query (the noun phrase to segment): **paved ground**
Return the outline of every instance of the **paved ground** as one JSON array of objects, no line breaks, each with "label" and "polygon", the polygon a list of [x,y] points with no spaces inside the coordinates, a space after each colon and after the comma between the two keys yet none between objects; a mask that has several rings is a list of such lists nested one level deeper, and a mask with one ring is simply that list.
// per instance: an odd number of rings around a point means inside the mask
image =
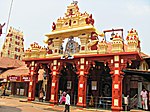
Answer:
[{"label": "paved ground", "polygon": [[44,105],[35,104],[24,102],[19,102],[19,99],[12,99],[0,98],[0,112],[56,112],[58,111],[54,111],[50,110],[52,111],[46,110],[45,111],[46,106]]},{"label": "paved ground", "polygon": [[[58,105],[52,106],[42,103],[44,104],[38,103],[40,104],[33,102],[25,102],[25,99],[14,98],[4,97],[2,98],[0,98],[0,112],[63,112],[64,108],[64,105]],[[88,109],[77,107],[73,107],[72,105],[71,110],[71,112],[93,112],[104,111],[104,110]]]},{"label": "paved ground", "polygon": [[[26,102],[26,99],[15,98],[9,97],[4,97],[0,98],[0,112],[63,112],[64,108],[64,105],[58,105],[52,106],[44,103],[32,102]],[[89,109],[77,107],[71,106],[71,112],[111,112],[108,110],[92,109]],[[139,110],[132,110],[132,112],[142,112]]]}]

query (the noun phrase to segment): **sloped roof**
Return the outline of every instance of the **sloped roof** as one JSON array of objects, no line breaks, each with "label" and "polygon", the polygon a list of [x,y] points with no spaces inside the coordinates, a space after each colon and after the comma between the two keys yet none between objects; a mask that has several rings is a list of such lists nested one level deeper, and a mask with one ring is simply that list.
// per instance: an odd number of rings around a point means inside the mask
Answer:
[{"label": "sloped roof", "polygon": [[[10,69],[6,71],[1,74],[0,75],[0,79],[7,79],[7,76],[13,76],[11,75],[18,76],[22,76],[20,75],[24,76],[29,75],[29,68],[27,67],[26,66],[24,62],[22,62],[22,66],[18,67],[19,68]],[[38,73],[39,73],[38,78],[38,80],[43,80],[43,76],[44,70],[42,69],[40,69]]]},{"label": "sloped roof", "polygon": [[0,68],[7,68],[5,69],[10,68],[17,68],[23,65],[23,62],[20,60],[10,58],[6,57],[0,57]]},{"label": "sloped roof", "polygon": [[146,58],[150,58],[150,56],[142,52],[140,52],[140,56],[145,59]]},{"label": "sloped roof", "polygon": [[16,75],[14,76],[28,75],[29,75],[29,70],[26,66],[24,62],[22,62],[22,66],[18,67],[19,68],[10,69],[4,72],[0,75],[0,78],[7,78],[7,76]]},{"label": "sloped roof", "polygon": [[127,69],[122,71],[126,73],[126,75],[136,75],[141,76],[148,80],[149,82],[150,80],[150,71],[144,70],[131,69]]}]

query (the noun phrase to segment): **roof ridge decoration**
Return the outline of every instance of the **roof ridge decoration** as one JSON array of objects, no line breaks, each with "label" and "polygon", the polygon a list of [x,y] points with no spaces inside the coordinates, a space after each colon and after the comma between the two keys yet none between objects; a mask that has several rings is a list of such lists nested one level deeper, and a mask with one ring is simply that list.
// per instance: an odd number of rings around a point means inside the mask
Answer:
[{"label": "roof ridge decoration", "polygon": [[52,30],[53,32],[62,30],[66,30],[71,28],[75,28],[84,26],[88,26],[89,24],[94,25],[94,19],[92,18],[92,14],[88,14],[87,12],[81,13],[79,10],[79,8],[76,1],[75,1],[68,6],[67,7],[67,12],[66,12],[64,17],[61,17],[57,19],[56,23],[54,22],[53,21]]},{"label": "roof ridge decoration", "polygon": [[139,37],[137,31],[132,28],[129,32],[128,30],[128,34],[126,38],[128,45],[128,51],[136,51],[140,52],[140,50],[141,50]]},{"label": "roof ridge decoration", "polygon": [[7,37],[15,36],[19,36],[19,37],[23,38],[23,32],[19,30],[12,27],[10,27],[6,36]]}]

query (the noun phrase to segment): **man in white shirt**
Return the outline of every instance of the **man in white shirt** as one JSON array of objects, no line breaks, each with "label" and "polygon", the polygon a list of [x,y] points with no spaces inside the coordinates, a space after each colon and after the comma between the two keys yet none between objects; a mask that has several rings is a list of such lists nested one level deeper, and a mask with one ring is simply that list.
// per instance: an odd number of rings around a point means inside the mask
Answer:
[{"label": "man in white shirt", "polygon": [[142,90],[140,96],[141,94],[141,101],[145,104],[141,104],[143,105],[143,109],[146,110],[148,110],[148,106],[147,103],[148,99],[147,95],[148,95],[147,91],[144,89]]},{"label": "man in white shirt", "polygon": [[66,99],[65,106],[65,111],[63,112],[70,112],[70,98],[69,91],[67,91]]}]

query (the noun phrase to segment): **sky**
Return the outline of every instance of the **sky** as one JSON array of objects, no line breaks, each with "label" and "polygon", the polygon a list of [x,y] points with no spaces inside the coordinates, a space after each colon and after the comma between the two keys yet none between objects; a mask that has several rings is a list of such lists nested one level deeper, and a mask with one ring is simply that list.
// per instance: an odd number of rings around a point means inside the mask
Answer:
[{"label": "sky", "polygon": [[[43,41],[46,37],[44,35],[50,33],[52,29],[52,23],[57,21],[58,17],[63,17],[67,9],[67,6],[74,0],[13,0],[13,2],[11,13],[8,25],[8,20],[11,2],[12,0],[0,0],[0,22],[1,24],[6,23],[6,24],[3,29],[3,33],[1,37],[0,38],[0,47],[2,47],[4,41],[6,36],[7,24],[9,28],[11,26],[17,29],[18,29],[24,33],[25,47],[25,49],[29,48],[31,43],[36,42],[40,44],[38,45],[45,46],[46,46]],[[80,12],[82,13],[86,12],[93,15],[95,22],[94,26],[101,32],[105,30],[123,28],[124,32],[124,39],[126,38],[127,32],[133,28],[137,30],[141,42],[141,46],[142,52],[143,52],[150,55],[150,48],[149,50],[150,44],[150,0],[77,0]]]}]

